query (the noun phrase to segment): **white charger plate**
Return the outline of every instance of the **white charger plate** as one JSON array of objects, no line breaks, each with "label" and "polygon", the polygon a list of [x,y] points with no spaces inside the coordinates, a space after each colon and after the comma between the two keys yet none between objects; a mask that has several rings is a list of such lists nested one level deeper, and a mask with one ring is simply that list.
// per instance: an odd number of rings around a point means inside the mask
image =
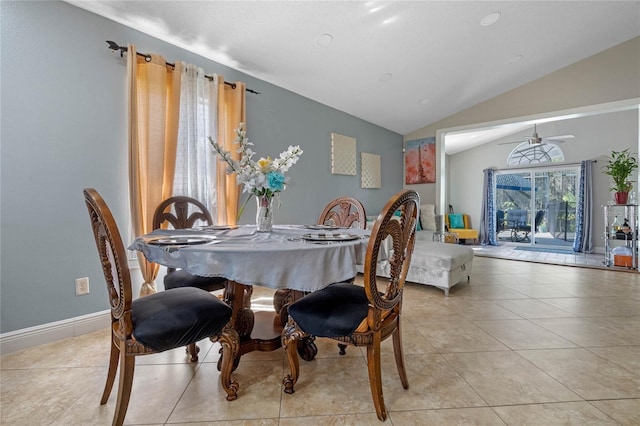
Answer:
[{"label": "white charger plate", "polygon": [[334,233],[314,233],[312,234],[305,234],[301,236],[302,239],[308,241],[350,241],[355,240],[361,238],[357,235],[352,234]]},{"label": "white charger plate", "polygon": [[217,238],[214,236],[157,236],[159,237],[154,237],[147,240],[147,244],[158,245],[193,245],[209,243]]},{"label": "white charger plate", "polygon": [[341,228],[339,227],[334,225],[316,224],[312,224],[308,225],[304,225],[303,227],[308,229],[315,230],[336,230]]}]

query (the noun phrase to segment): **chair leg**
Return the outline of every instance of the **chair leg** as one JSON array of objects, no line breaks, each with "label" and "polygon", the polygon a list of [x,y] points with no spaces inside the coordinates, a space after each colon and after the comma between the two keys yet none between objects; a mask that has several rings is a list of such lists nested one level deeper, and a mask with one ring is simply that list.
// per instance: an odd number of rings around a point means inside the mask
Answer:
[{"label": "chair leg", "polygon": [[119,349],[116,344],[113,337],[115,336],[111,335],[111,343],[109,365],[105,386],[101,400],[100,404],[102,405],[106,404],[111,392],[114,383],[119,360]]},{"label": "chair leg", "polygon": [[285,376],[283,380],[284,392],[290,394],[294,393],[294,386],[298,379],[299,375],[299,363],[297,345],[297,340],[303,337],[302,333],[296,326],[291,317],[283,330],[281,339],[283,348],[285,349],[290,369],[290,374]]},{"label": "chair leg", "polygon": [[239,386],[238,382],[232,381],[231,374],[235,366],[235,360],[239,352],[239,335],[231,325],[229,322],[223,329],[219,335],[211,339],[220,343],[222,347],[222,353],[220,367],[220,375],[221,385],[227,394],[226,401],[232,401],[237,399],[237,393]]},{"label": "chair leg", "polygon": [[387,414],[384,402],[382,387],[381,370],[380,343],[380,334],[376,333],[373,343],[367,347],[367,361],[370,385],[372,396],[378,418],[382,421],[386,421]]},{"label": "chair leg", "polygon": [[347,345],[339,343],[338,346],[339,350],[339,354],[342,355],[346,355],[346,351]]},{"label": "chair leg", "polygon": [[126,351],[124,349],[120,351],[120,368],[118,393],[114,416],[112,426],[121,426],[124,422],[130,398],[135,367],[135,357],[131,355],[126,355]]},{"label": "chair leg", "polygon": [[190,361],[193,362],[197,362],[199,358],[198,359],[198,354],[200,350],[200,348],[195,344],[197,343],[190,343],[186,348],[187,353],[190,355]]},{"label": "chair leg", "polygon": [[393,339],[394,355],[398,372],[402,385],[404,389],[408,389],[409,385],[405,366],[404,362],[402,341],[400,324],[398,321],[398,325],[392,336]]}]

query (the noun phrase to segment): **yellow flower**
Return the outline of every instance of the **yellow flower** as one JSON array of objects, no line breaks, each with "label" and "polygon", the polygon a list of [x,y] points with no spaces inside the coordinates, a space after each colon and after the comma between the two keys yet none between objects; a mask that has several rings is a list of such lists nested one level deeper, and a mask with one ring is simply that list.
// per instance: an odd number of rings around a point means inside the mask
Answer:
[{"label": "yellow flower", "polygon": [[265,158],[260,158],[257,163],[263,173],[268,171],[272,163],[272,159],[269,157]]}]

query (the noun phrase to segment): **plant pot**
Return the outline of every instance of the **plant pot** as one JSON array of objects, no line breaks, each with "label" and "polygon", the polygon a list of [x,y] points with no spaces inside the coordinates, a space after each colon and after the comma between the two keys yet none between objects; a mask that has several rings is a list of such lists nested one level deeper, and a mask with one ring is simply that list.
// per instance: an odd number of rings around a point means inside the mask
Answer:
[{"label": "plant pot", "polygon": [[622,205],[627,204],[628,198],[628,192],[616,192],[614,195],[614,199],[616,203],[616,204],[620,204]]}]

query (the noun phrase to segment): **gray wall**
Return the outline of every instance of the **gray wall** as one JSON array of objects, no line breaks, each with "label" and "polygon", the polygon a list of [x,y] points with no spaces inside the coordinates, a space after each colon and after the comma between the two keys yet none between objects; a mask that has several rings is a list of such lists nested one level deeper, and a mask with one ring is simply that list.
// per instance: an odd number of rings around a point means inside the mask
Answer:
[{"label": "gray wall", "polygon": [[[327,201],[342,195],[355,196],[363,202],[369,215],[376,215],[389,197],[402,188],[402,136],[195,55],[176,47],[62,2],[24,2],[2,1],[0,5],[1,96],[0,229],[1,246],[0,263],[1,333],[75,317],[108,309],[104,285],[82,195],[82,188],[95,187],[104,196],[113,211],[125,241],[129,238],[126,106],[126,62],[107,48],[106,40],[113,40],[120,44],[134,43],[139,51],[163,54],[170,61],[182,60],[223,75],[227,81],[242,80],[262,95],[247,94],[248,137],[255,143],[258,154],[275,156],[290,144],[299,144],[305,152],[289,174],[295,185],[282,194],[282,205],[275,217],[276,223],[314,223]],[[361,190],[359,176],[335,176],[330,174],[330,132],[336,132],[357,138],[358,168],[360,152],[376,153],[382,157],[382,189]],[[91,294],[80,297],[74,295],[74,279],[85,276],[90,278]],[[250,204],[241,222],[251,222],[256,208]],[[133,270],[134,279],[139,281],[139,270]]]}]

